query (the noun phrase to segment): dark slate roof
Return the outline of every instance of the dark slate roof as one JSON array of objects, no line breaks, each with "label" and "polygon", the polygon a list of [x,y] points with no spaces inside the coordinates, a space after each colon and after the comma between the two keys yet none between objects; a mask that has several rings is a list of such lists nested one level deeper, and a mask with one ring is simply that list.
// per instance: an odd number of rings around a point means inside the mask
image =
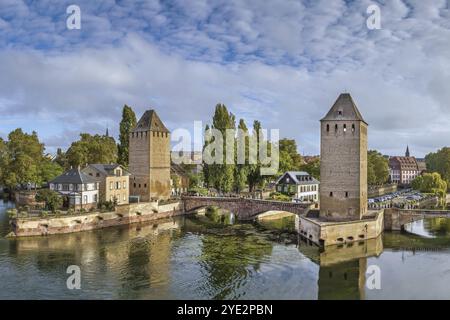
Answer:
[{"label": "dark slate roof", "polygon": [[409,170],[419,170],[418,164],[415,157],[394,156],[389,159],[389,166],[394,169]]},{"label": "dark slate roof", "polygon": [[153,131],[164,132],[170,133],[170,131],[168,130],[160,119],[155,110],[147,110],[143,115],[138,122],[136,126],[133,130],[133,132],[149,131]]},{"label": "dark slate roof", "polygon": [[[288,171],[279,178],[276,183],[277,184],[287,175],[289,175],[292,180],[297,184],[305,185],[312,184],[319,184],[320,182],[308,173],[304,171]],[[308,177],[309,179],[305,181],[301,181],[301,177]]]},{"label": "dark slate roof", "polygon": [[65,172],[48,183],[63,184],[77,184],[94,183],[98,181],[93,177],[88,175],[81,172],[79,168],[74,168]]},{"label": "dark slate roof", "polygon": [[333,105],[324,118],[321,119],[321,121],[328,120],[347,120],[352,121],[356,120],[361,121],[367,124],[367,123],[363,118],[351,96],[349,93],[341,93]]},{"label": "dark slate roof", "polygon": [[180,176],[184,176],[188,177],[188,176],[187,172],[183,169],[181,165],[173,163],[171,163],[171,172],[172,174],[176,174]]},{"label": "dark slate roof", "polygon": [[123,171],[123,175],[130,175],[130,173],[124,168],[119,164],[90,164],[87,166],[89,166],[95,169],[101,173],[105,175],[115,175],[114,170],[119,167],[121,167]]}]

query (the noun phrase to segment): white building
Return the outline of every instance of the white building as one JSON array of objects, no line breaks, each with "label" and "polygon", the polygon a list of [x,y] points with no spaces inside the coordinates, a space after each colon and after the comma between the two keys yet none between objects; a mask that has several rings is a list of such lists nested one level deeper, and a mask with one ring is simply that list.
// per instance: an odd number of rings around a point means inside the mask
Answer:
[{"label": "white building", "polygon": [[320,182],[316,179],[306,172],[300,171],[288,171],[279,178],[276,183],[276,190],[281,193],[286,194],[293,197],[293,200],[300,202],[318,202],[319,198],[319,186]]},{"label": "white building", "polygon": [[78,168],[74,169],[71,169],[49,182],[49,188],[59,193],[63,197],[64,201],[63,206],[67,208],[84,209],[96,208],[99,200],[99,184],[95,178],[84,173]]}]

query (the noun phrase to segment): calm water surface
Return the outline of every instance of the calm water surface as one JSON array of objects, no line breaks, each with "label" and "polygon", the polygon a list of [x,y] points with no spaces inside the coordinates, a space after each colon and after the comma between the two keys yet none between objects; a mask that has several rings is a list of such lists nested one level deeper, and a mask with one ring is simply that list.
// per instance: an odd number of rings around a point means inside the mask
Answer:
[{"label": "calm water surface", "polygon": [[[13,205],[0,201],[0,298],[7,299],[186,299],[424,299],[450,299],[450,219],[433,219],[417,222],[404,233],[387,233],[382,237],[350,246],[332,247],[321,252],[317,247],[298,240],[296,235],[284,231],[289,225],[285,219],[277,223],[272,221],[267,225],[243,224],[231,224],[230,219],[213,217],[194,217],[163,220],[158,223],[127,227],[106,229],[82,233],[13,240],[3,238],[9,231],[8,219],[5,212],[7,207]],[[82,271],[81,290],[68,290],[66,286],[67,277],[66,270],[69,265],[79,265]],[[369,265],[378,265],[381,271],[381,290],[365,288],[366,270]]]}]

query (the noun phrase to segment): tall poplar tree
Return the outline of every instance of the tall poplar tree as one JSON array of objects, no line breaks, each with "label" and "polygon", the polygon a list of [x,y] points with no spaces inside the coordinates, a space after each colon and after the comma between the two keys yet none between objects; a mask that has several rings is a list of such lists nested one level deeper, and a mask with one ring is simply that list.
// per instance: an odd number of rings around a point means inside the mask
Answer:
[{"label": "tall poplar tree", "polygon": [[[235,170],[234,175],[234,190],[238,193],[242,191],[246,187],[247,183],[248,175],[250,171],[249,160],[249,152],[248,148],[249,146],[248,129],[243,119],[240,119],[239,123],[238,128],[241,134],[244,134],[244,142],[245,150],[244,157],[245,163],[240,163],[236,162]],[[237,155],[238,143],[237,145],[238,140],[236,140],[236,144],[235,151],[236,149],[235,158],[237,159],[238,153]]]},{"label": "tall poplar tree", "polygon": [[118,163],[128,168],[129,156],[129,135],[131,131],[135,127],[137,123],[136,116],[134,112],[130,106],[124,105],[122,113],[122,119],[120,123],[120,131],[118,149]]},{"label": "tall poplar tree", "polygon": [[223,145],[222,164],[212,164],[208,166],[208,183],[217,189],[222,192],[229,192],[233,189],[234,175],[234,170],[235,164],[226,164],[226,130],[231,129],[235,130],[235,116],[227,110],[226,106],[222,104],[217,104],[213,118],[212,128],[219,130],[221,132],[223,139]]}]

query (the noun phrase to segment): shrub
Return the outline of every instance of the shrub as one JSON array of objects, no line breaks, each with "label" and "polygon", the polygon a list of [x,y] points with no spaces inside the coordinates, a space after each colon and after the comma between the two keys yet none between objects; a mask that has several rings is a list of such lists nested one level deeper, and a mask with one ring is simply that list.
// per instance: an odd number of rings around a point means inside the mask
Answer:
[{"label": "shrub", "polygon": [[37,193],[35,197],[35,200],[39,202],[45,202],[45,208],[51,211],[54,212],[59,208],[62,206],[63,202],[62,198],[60,197],[58,193],[52,190],[48,189],[42,189],[37,192]]},{"label": "shrub", "polygon": [[18,213],[17,209],[10,209],[8,210],[7,211],[8,215],[10,219],[16,218]]},{"label": "shrub", "polygon": [[274,192],[270,194],[270,199],[272,199],[277,201],[281,201],[290,202],[292,198],[286,195],[278,192]]}]

